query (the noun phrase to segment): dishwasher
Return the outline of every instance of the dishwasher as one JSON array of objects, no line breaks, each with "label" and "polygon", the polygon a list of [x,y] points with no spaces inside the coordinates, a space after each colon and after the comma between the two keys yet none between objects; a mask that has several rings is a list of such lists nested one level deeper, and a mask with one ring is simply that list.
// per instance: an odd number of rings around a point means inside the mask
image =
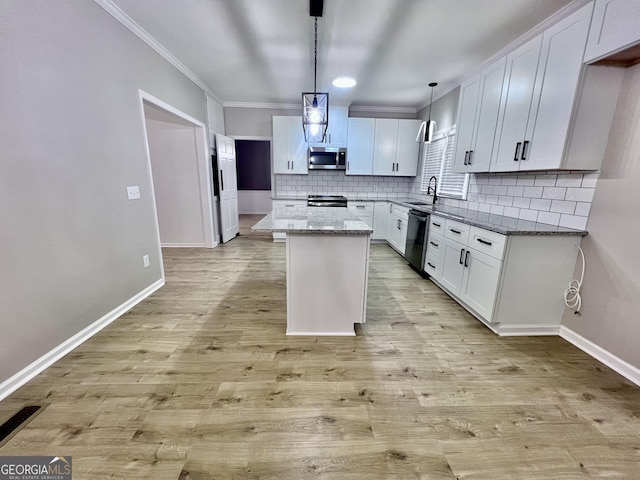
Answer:
[{"label": "dishwasher", "polygon": [[407,233],[405,252],[405,258],[414,269],[424,277],[428,278],[428,274],[424,271],[424,261],[426,254],[430,214],[417,210],[413,209],[409,211]]}]

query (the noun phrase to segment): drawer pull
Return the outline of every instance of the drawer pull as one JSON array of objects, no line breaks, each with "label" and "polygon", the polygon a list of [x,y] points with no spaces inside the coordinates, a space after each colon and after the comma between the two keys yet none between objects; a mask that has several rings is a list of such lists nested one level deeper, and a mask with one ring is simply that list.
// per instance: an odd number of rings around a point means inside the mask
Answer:
[{"label": "drawer pull", "polygon": [[450,227],[450,231],[453,233],[460,235],[461,233],[461,231],[451,228]]},{"label": "drawer pull", "polygon": [[476,240],[480,243],[488,246],[492,246],[492,242],[484,240],[481,238],[477,238]]},{"label": "drawer pull", "polygon": [[432,245],[437,248],[439,246],[438,244],[433,242],[433,241],[428,242]]},{"label": "drawer pull", "polygon": [[462,266],[463,262],[464,264],[463,259],[465,254],[465,250],[464,248],[462,249],[461,250],[459,262]]},{"label": "drawer pull", "polygon": [[440,228],[441,226],[441,224],[433,222],[432,225],[434,225],[436,227]]},{"label": "drawer pull", "polygon": [[361,206],[359,205],[355,207],[358,209],[365,209],[365,206]]},{"label": "drawer pull", "polygon": [[469,262],[469,258],[470,252],[468,249],[465,255],[464,266],[467,267],[468,267]]},{"label": "drawer pull", "polygon": [[434,269],[436,268],[435,265],[431,264],[433,263],[427,262],[427,265]]},{"label": "drawer pull", "polygon": [[285,206],[288,208],[292,208],[296,205],[290,204],[286,204]]}]

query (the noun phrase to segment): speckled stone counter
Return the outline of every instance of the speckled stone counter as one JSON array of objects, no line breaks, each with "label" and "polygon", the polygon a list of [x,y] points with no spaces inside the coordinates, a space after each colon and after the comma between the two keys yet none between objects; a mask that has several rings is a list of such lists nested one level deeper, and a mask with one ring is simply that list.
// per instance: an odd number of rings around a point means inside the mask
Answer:
[{"label": "speckled stone counter", "polygon": [[263,232],[306,233],[331,234],[370,234],[373,230],[355,214],[345,208],[325,207],[313,207],[302,206],[293,208],[275,207],[273,211],[252,227],[252,231]]}]

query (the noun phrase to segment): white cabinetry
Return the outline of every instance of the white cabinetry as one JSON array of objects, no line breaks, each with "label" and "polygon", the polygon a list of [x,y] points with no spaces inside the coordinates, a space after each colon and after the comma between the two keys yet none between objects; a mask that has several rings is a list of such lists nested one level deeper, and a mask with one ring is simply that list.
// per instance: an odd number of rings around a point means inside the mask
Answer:
[{"label": "white cabinetry", "polygon": [[391,246],[404,256],[405,252],[407,232],[408,222],[408,216],[409,208],[408,208],[391,203],[389,205],[389,213],[387,229],[387,239]]},{"label": "white cabinetry", "polygon": [[272,116],[273,128],[273,159],[274,173],[285,174],[308,174],[308,144],[305,142],[301,116]]},{"label": "white cabinetry", "polygon": [[487,67],[479,74],[462,84],[457,117],[458,119],[453,171],[462,173],[485,172],[489,170],[493,149],[493,145],[497,123],[506,62],[506,56]]},{"label": "white cabinetry", "polygon": [[583,70],[582,59],[593,4],[589,4],[551,27],[507,56],[500,111],[494,147],[494,157],[490,171],[532,170],[562,168],[576,98]]},{"label": "white cabinetry", "polygon": [[374,228],[374,202],[366,201],[349,201],[347,206],[348,210],[352,212],[362,219],[369,227]]},{"label": "white cabinetry", "polygon": [[584,59],[587,63],[624,49],[640,42],[640,2],[636,0],[596,0]]},{"label": "white cabinetry", "polygon": [[[306,200],[272,200],[272,209],[281,208],[285,208],[289,209],[302,208],[306,206],[307,202]],[[286,239],[286,233],[282,232],[273,232],[272,235],[275,242],[284,242]]]},{"label": "white cabinetry", "polygon": [[373,160],[373,174],[391,176],[415,176],[417,172],[419,145],[415,140],[416,135],[421,122],[417,120],[399,119],[375,119],[375,126]]},{"label": "white cabinetry", "polygon": [[[433,280],[462,305],[496,332],[502,335],[541,335],[558,333],[564,309],[562,294],[573,273],[577,252],[575,246],[580,244],[581,236],[545,235],[504,235],[452,220],[432,215],[425,264],[425,270]],[[434,222],[441,226],[434,229]]]},{"label": "white cabinetry", "polygon": [[321,143],[310,143],[311,146],[328,147],[336,147],[343,148],[347,147],[348,137],[348,106],[333,106],[329,105],[329,119],[326,133],[325,142]]},{"label": "white cabinetry", "polygon": [[373,171],[373,155],[374,147],[375,119],[371,118],[348,118],[347,164],[346,175],[371,175]]},{"label": "white cabinetry", "polygon": [[375,202],[374,211],[374,221],[372,239],[377,240],[386,240],[387,236],[388,226],[390,211],[389,202],[379,201]]}]

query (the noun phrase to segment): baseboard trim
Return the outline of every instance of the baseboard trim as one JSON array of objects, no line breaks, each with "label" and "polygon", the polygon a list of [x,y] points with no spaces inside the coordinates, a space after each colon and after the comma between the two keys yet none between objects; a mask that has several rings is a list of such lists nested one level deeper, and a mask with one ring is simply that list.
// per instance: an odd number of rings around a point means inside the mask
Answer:
[{"label": "baseboard trim", "polygon": [[143,290],[90,325],[68,339],[17,373],[0,384],[0,401],[1,401],[30,380],[87,340],[107,326],[160,288],[166,283],[163,277],[148,287]]},{"label": "baseboard trim", "polygon": [[640,387],[640,369],[632,365],[613,354],[565,326],[560,326],[559,336],[607,366]]},{"label": "baseboard trim", "polygon": [[557,336],[559,332],[559,326],[530,324],[526,324],[522,325],[500,325],[495,332],[500,336]]},{"label": "baseboard trim", "polygon": [[[207,248],[206,244],[200,243],[195,244],[185,243],[162,243],[161,246],[163,248]],[[213,246],[217,246],[217,244]]]}]

